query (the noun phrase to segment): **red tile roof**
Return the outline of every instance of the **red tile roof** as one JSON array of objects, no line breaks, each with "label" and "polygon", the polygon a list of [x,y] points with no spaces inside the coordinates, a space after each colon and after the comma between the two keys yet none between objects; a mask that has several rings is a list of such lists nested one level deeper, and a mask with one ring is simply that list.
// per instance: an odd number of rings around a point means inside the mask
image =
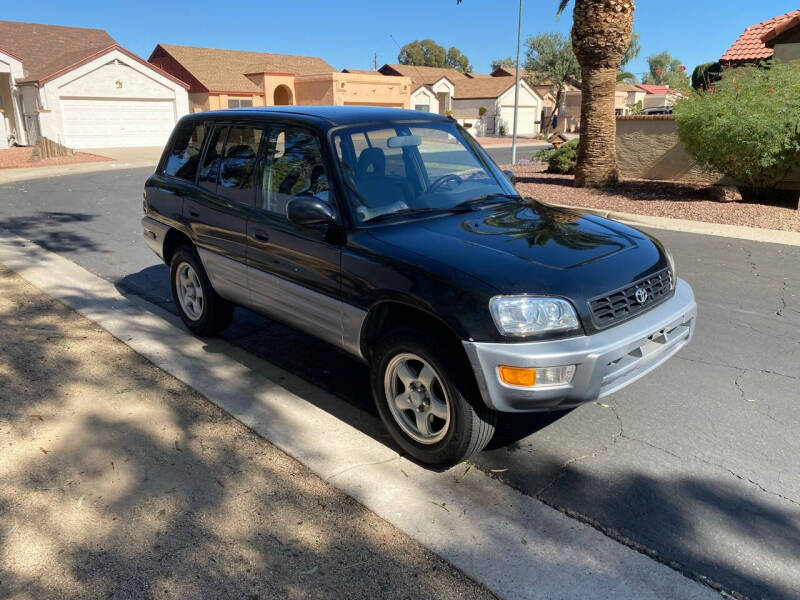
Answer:
[{"label": "red tile roof", "polygon": [[636,88],[637,87],[644,91],[648,94],[666,94],[672,91],[668,86],[664,85],[640,84],[636,84]]},{"label": "red tile roof", "polygon": [[[800,17],[800,10],[795,10],[780,16],[767,20],[755,25],[748,27],[722,56],[720,60],[723,64],[733,65],[764,60],[771,58],[774,50],[765,44],[764,38],[771,39],[788,28],[787,21],[791,21]],[[773,30],[778,32],[772,35]]]}]

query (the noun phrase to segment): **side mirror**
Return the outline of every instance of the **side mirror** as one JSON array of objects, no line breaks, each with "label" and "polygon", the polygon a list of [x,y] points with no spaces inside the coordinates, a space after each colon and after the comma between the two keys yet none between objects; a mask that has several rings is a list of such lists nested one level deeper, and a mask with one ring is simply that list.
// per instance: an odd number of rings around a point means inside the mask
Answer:
[{"label": "side mirror", "polygon": [[512,185],[516,185],[516,177],[512,171],[510,170],[503,170],[503,172],[506,177],[512,184]]},{"label": "side mirror", "polygon": [[328,224],[335,221],[335,215],[333,209],[328,203],[313,196],[296,196],[290,200],[287,206],[287,217],[292,223],[305,226]]}]

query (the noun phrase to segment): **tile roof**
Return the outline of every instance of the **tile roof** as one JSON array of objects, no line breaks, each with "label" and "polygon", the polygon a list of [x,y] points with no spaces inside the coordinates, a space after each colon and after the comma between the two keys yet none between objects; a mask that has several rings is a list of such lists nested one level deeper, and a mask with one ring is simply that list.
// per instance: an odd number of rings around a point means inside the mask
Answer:
[{"label": "tile roof", "polygon": [[616,91],[633,92],[640,92],[645,91],[640,86],[633,84],[621,83],[616,84]]},{"label": "tile roof", "polygon": [[344,73],[359,74],[380,75],[381,73],[375,70],[356,69],[344,68],[346,69],[342,69],[343,74]]},{"label": "tile roof", "polygon": [[101,51],[116,45],[115,41],[105,30],[5,21],[0,21],[0,49],[10,52],[20,58],[23,64],[24,78],[20,81],[40,81]]},{"label": "tile roof", "polygon": [[448,68],[397,64],[386,64],[378,71],[390,70],[399,74],[410,78],[414,89],[425,84],[433,84],[444,76],[454,84],[461,80],[465,80],[469,79],[466,75],[456,69]]},{"label": "tile roof", "polygon": [[644,91],[648,94],[665,94],[670,93],[676,91],[665,85],[640,84],[636,84],[635,88],[636,87]]},{"label": "tile roof", "polygon": [[762,22],[747,28],[722,56],[720,62],[728,64],[737,64],[760,61],[772,57],[774,49],[767,47],[763,39],[765,37],[771,39],[773,30],[777,30],[777,35],[783,31],[788,22],[800,17],[800,10],[796,10]]},{"label": "tile roof", "polygon": [[248,73],[287,73],[297,75],[306,75],[337,72],[335,68],[321,58],[313,57],[219,49],[163,44],[158,44],[151,57],[161,48],[171,56],[209,91],[248,92],[262,92],[261,88],[244,74]]},{"label": "tile roof", "polygon": [[464,79],[455,82],[455,92],[453,97],[456,99],[471,98],[497,98],[509,89],[514,87],[514,79],[502,77],[491,77],[489,78]]}]

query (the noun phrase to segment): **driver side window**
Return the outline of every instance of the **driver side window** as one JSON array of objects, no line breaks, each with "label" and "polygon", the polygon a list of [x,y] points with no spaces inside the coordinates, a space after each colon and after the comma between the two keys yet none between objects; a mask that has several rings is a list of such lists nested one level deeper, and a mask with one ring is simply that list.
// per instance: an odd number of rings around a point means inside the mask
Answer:
[{"label": "driver side window", "polygon": [[291,127],[274,127],[268,131],[266,143],[266,161],[261,189],[262,193],[260,209],[286,217],[286,206],[293,196],[302,195],[310,195],[325,201],[329,201],[329,180],[318,139],[309,131]]}]

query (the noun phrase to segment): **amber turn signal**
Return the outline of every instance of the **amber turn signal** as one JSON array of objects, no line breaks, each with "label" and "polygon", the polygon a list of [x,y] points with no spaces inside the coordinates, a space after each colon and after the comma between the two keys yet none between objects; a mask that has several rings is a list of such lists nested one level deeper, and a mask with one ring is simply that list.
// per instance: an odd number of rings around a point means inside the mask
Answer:
[{"label": "amber turn signal", "polygon": [[509,385],[531,387],[535,385],[536,381],[536,369],[532,368],[524,368],[501,365],[498,369],[500,378],[503,382]]}]

